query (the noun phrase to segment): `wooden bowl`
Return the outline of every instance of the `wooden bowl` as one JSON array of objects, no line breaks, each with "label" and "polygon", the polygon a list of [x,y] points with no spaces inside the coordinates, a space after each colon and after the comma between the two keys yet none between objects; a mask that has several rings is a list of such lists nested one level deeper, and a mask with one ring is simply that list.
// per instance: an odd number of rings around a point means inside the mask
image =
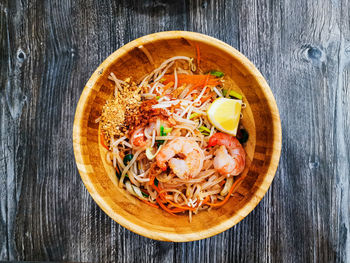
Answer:
[{"label": "wooden bowl", "polygon": [[[261,74],[249,60],[234,48],[214,38],[197,33],[180,31],[156,33],[139,38],[120,48],[107,58],[96,70],[88,81],[79,101],[76,111],[73,132],[73,143],[76,162],[81,177],[86,187],[97,204],[114,220],[131,231],[153,239],[178,242],[198,240],[212,236],[231,228],[251,212],[261,200],[268,189],[274,177],[279,162],[281,146],[281,125],[278,109],[272,93],[267,83]],[[181,55],[196,57],[196,51],[195,44],[199,46],[201,54],[201,67],[204,71],[214,69],[222,71],[226,74],[226,83],[238,86],[245,99],[247,106],[244,112],[243,125],[248,130],[250,137],[245,149],[247,153],[247,163],[242,182],[235,190],[233,195],[225,205],[219,208],[201,212],[193,217],[191,224],[187,215],[173,216],[162,210],[148,206],[117,186],[117,180],[113,169],[105,163],[105,149],[100,145],[98,133],[99,125],[94,121],[100,116],[102,108],[106,100],[112,96],[114,87],[113,83],[107,79],[110,72],[114,72],[118,78],[123,79],[131,75],[135,81],[153,69],[144,53],[137,47],[141,45],[145,46],[153,57],[157,66],[162,61],[172,56]]]}]

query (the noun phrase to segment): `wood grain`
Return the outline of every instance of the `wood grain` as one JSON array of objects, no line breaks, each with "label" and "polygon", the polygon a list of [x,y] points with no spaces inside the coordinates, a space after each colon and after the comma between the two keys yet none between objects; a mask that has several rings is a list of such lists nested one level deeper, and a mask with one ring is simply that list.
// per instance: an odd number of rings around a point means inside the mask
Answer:
[{"label": "wood grain", "polygon": [[[63,260],[89,262],[233,262],[350,262],[349,190],[350,118],[349,88],[350,76],[349,0],[284,1],[250,0],[245,1],[183,0],[176,1],[162,0],[80,1],[54,0],[50,1],[0,0],[0,101],[0,132],[1,136],[0,163],[0,260]],[[283,135],[282,157],[277,174],[269,191],[257,208],[235,227],[215,237],[191,243],[165,243],[146,239],[124,229],[103,213],[92,200],[81,182],[74,163],[71,135],[75,107],[85,83],[96,67],[112,52],[131,40],[152,32],[177,29],[195,31],[216,37],[235,47],[249,58],[265,76],[275,96],[281,115]]]}]

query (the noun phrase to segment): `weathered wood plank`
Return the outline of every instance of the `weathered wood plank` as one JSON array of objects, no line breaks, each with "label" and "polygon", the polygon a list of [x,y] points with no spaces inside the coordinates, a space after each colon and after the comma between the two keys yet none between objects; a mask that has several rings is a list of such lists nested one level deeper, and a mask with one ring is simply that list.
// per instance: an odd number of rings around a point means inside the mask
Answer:
[{"label": "weathered wood plank", "polygon": [[[212,0],[170,1],[166,0],[78,1],[54,0],[50,1],[0,0],[0,65],[1,69],[0,82],[0,139],[0,260],[63,260],[89,262],[239,262],[346,262],[350,260],[349,192],[350,116],[350,73],[349,1],[345,0],[285,1],[216,1]],[[178,244],[153,241],[130,232],[114,222],[102,212],[92,200],[82,184],[75,167],[71,138],[75,107],[85,83],[96,67],[114,50],[133,39],[152,32],[179,29],[201,32],[218,38],[234,46],[254,62],[268,81],[279,105],[283,130],[283,146],[280,167],[270,190],[255,210],[237,226],[215,237],[196,242]]]}]

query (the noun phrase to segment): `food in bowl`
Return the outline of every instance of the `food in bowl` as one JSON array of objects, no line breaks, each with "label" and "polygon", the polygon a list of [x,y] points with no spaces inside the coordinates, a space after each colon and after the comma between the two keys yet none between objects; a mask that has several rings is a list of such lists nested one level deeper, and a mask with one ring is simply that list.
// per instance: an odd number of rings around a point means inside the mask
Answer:
[{"label": "food in bowl", "polygon": [[124,188],[132,195],[153,207],[162,209],[171,214],[188,213],[190,222],[193,214],[224,205],[242,179],[240,175],[244,169],[246,153],[243,147],[249,136],[240,122],[245,106],[243,95],[234,90],[233,86],[225,85],[225,73],[215,69],[208,72],[202,72],[200,64],[200,52],[198,46],[196,58],[184,56],[173,56],[156,67],[149,52],[143,46],[138,47],[144,52],[155,69],[138,81],[131,76],[123,80],[119,79],[117,72],[112,72],[108,77],[115,85],[114,96],[104,104],[101,116],[95,121],[99,122],[100,142],[107,151],[105,156],[107,163],[115,168],[119,187]]}]

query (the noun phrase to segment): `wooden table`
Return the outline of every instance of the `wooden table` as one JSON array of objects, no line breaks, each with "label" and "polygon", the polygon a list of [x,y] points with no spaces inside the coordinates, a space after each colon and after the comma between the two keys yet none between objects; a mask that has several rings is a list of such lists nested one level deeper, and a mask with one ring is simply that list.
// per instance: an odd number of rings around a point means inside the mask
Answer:
[{"label": "wooden table", "polygon": [[[350,4],[348,0],[295,0],[291,1],[251,0],[242,1],[216,0],[95,0],[36,0],[0,0],[0,54],[1,58],[0,89],[0,127],[1,132],[0,165],[0,260],[115,262],[350,262],[349,188],[350,132]],[[85,83],[98,65],[111,53],[129,41],[149,33],[166,30],[185,30],[201,32],[222,40],[238,49],[252,61],[267,79],[276,98],[282,120],[283,144],[280,164],[272,186],[256,209],[235,227],[214,237],[191,243],[169,243],[150,240],[128,231],[107,217],[90,197],[79,176],[75,165],[72,144],[72,130],[75,108]]]}]

